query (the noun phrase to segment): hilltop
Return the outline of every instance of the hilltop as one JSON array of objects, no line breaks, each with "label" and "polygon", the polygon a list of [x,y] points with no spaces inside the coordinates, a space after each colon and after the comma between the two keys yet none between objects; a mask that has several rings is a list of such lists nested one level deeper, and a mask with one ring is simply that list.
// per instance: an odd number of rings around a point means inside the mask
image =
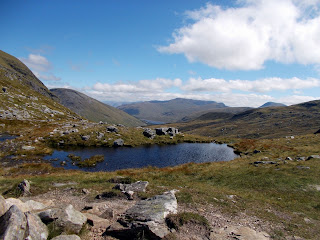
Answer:
[{"label": "hilltop", "polygon": [[67,108],[61,105],[57,102],[58,98],[48,90],[46,86],[18,59],[0,50],[0,99],[1,97],[0,106],[0,119],[23,120],[46,120],[50,121],[57,120],[78,118],[78,116]]},{"label": "hilltop", "polygon": [[214,109],[227,108],[223,103],[218,103],[214,101],[206,101],[187,99],[179,98],[166,101],[151,101],[141,102],[123,105],[117,107],[131,115],[143,120],[150,121],[167,123],[180,121],[181,119],[194,113],[206,111]]},{"label": "hilltop", "polygon": [[272,107],[278,107],[287,106],[285,104],[273,102],[268,102],[264,104],[259,107],[259,108]]},{"label": "hilltop", "polygon": [[122,124],[128,126],[141,126],[146,125],[142,121],[118,109],[103,103],[75,90],[62,88],[50,89],[53,94],[59,97],[61,104],[89,120],[97,122],[101,121],[111,123],[118,124]]}]

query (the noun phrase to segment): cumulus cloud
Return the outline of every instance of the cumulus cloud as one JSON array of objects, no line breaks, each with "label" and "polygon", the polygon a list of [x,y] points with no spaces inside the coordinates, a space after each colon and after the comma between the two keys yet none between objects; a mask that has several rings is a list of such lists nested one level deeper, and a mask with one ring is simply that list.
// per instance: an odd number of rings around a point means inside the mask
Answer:
[{"label": "cumulus cloud", "polygon": [[94,84],[93,89],[94,91],[99,92],[110,93],[114,92],[131,93],[154,92],[161,92],[165,89],[168,89],[173,87],[177,87],[181,86],[182,82],[181,79],[173,79],[175,80],[168,79],[158,78],[154,80],[141,80],[137,82],[131,83],[118,83],[114,84],[102,83],[98,83]]},{"label": "cumulus cloud", "polygon": [[46,57],[42,56],[39,54],[29,54],[28,58],[19,58],[26,66],[30,68],[37,78],[47,81],[58,81],[62,79],[58,77],[57,77],[52,73],[49,71],[53,69],[52,64],[48,61]]},{"label": "cumulus cloud", "polygon": [[221,69],[242,70],[255,70],[263,68],[264,63],[269,60],[285,63],[316,64],[320,64],[320,52],[315,50],[320,48],[320,18],[319,9],[320,1],[318,0],[241,0],[241,6],[234,8],[223,8],[209,3],[204,7],[198,10],[187,12],[187,16],[192,20],[191,24],[182,27],[173,33],[173,42],[167,46],[158,47],[159,52],[174,54],[184,54],[190,62],[199,61],[213,67]]},{"label": "cumulus cloud", "polygon": [[186,91],[205,92],[209,91],[218,92],[229,92],[233,90],[236,90],[252,92],[260,92],[260,93],[273,91],[295,90],[305,89],[320,86],[320,79],[310,78],[305,79],[293,78],[287,79],[279,78],[273,77],[275,78],[267,78],[259,80],[252,81],[246,80],[228,80],[212,78],[208,79],[196,78],[190,78],[188,82],[181,88]]}]

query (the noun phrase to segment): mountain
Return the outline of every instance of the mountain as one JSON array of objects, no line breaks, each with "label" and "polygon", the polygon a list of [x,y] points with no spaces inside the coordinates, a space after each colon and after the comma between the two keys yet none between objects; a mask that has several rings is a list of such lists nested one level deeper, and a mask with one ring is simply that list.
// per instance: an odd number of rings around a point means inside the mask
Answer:
[{"label": "mountain", "polygon": [[76,113],[92,121],[96,121],[97,122],[101,121],[111,123],[122,124],[128,126],[141,126],[146,125],[142,121],[118,109],[98,101],[84,94],[74,90],[70,89],[59,88],[49,90],[60,99],[60,103],[66,107],[70,109]]},{"label": "mountain", "polygon": [[259,107],[259,108],[272,107],[280,107],[287,106],[285,104],[273,102],[268,102],[266,103]]},{"label": "mountain", "polygon": [[18,59],[0,50],[0,120],[46,120],[51,121],[63,119],[70,119],[77,118],[77,115],[57,102],[58,98],[48,90],[46,86]]},{"label": "mountain", "polygon": [[162,123],[176,122],[180,120],[185,117],[197,112],[200,112],[209,110],[223,108],[227,108],[223,103],[219,103],[212,101],[206,101],[187,99],[177,98],[172,100],[166,101],[153,101],[141,102],[123,105],[119,106],[118,108],[137,118],[151,122],[164,122]]},{"label": "mountain", "polygon": [[220,118],[215,118],[203,117],[203,119],[199,118],[187,123],[182,123],[178,125],[181,131],[189,133],[194,133],[207,136],[222,136],[248,138],[271,138],[314,133],[319,129],[320,123],[320,100],[313,101],[285,107],[272,107],[252,109],[232,115],[220,116]]}]

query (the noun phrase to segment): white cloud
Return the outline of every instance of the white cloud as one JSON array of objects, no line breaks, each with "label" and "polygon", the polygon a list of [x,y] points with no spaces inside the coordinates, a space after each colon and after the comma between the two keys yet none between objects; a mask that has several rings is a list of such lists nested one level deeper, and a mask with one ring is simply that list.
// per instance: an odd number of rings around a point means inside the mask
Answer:
[{"label": "white cloud", "polygon": [[255,70],[263,68],[264,63],[269,60],[285,63],[316,64],[320,64],[320,51],[316,51],[320,46],[320,29],[319,0],[305,0],[301,1],[295,0],[243,0],[241,7],[224,9],[209,3],[205,7],[198,10],[186,12],[188,16],[193,22],[193,23],[176,30],[173,34],[174,41],[170,45],[159,47],[158,51],[173,54],[184,54],[190,62],[200,61],[210,66],[222,69],[249,70]]},{"label": "white cloud", "polygon": [[37,78],[47,81],[60,81],[61,79],[49,71],[53,69],[52,64],[48,61],[46,57],[42,56],[39,54],[29,54],[28,58],[18,58],[29,68],[30,68]]},{"label": "white cloud", "polygon": [[287,105],[291,105],[300,103],[309,101],[318,100],[320,99],[320,97],[316,98],[316,97],[309,96],[293,95],[291,96],[285,96],[278,99],[278,101]]},{"label": "white cloud", "polygon": [[175,80],[168,79],[158,78],[154,80],[141,80],[137,82],[131,83],[118,83],[114,84],[102,83],[98,83],[94,84],[93,89],[94,91],[108,93],[118,92],[127,93],[131,93],[152,92],[161,92],[165,89],[168,89],[173,87],[177,87],[181,86],[182,82],[181,79],[173,79]]},{"label": "white cloud", "polygon": [[308,78],[304,80],[297,78],[286,79],[278,78],[269,78],[258,80],[253,81],[245,80],[229,80],[210,78],[211,79],[194,78],[190,78],[186,85],[182,86],[181,88],[186,91],[192,91],[205,92],[209,91],[218,92],[229,92],[233,90],[247,91],[252,92],[268,92],[276,90],[278,91],[291,90],[308,89],[306,88],[320,87],[320,79]]}]

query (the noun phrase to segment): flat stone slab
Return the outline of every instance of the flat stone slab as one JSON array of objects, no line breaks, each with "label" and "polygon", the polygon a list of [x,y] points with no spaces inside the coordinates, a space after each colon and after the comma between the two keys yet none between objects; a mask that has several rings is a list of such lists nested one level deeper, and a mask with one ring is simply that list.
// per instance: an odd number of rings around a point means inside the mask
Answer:
[{"label": "flat stone slab", "polygon": [[143,234],[151,239],[160,239],[167,235],[170,232],[165,222],[167,215],[171,213],[173,214],[177,213],[177,200],[175,196],[175,191],[170,191],[163,194],[155,196],[151,198],[137,202],[134,206],[130,208],[118,219],[117,223],[111,225],[106,231],[104,235],[109,235],[117,238],[124,239],[133,239],[141,234]]}]

